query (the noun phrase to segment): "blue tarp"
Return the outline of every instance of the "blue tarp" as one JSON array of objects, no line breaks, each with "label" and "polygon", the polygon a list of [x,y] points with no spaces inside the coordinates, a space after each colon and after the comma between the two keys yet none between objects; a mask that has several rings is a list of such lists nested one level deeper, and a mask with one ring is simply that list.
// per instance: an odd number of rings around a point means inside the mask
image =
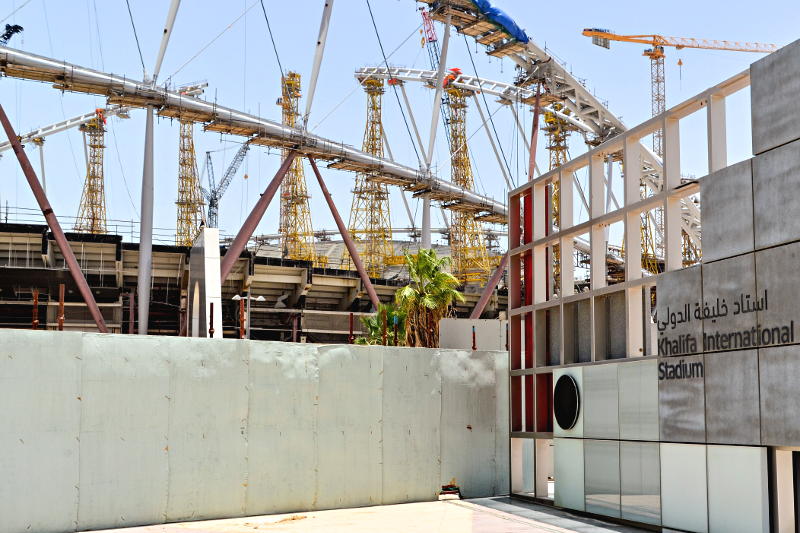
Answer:
[{"label": "blue tarp", "polygon": [[489,0],[472,0],[478,9],[484,15],[491,21],[500,26],[509,34],[518,41],[524,43],[528,42],[529,38],[526,34],[514,21],[511,16],[502,10],[493,6]]}]

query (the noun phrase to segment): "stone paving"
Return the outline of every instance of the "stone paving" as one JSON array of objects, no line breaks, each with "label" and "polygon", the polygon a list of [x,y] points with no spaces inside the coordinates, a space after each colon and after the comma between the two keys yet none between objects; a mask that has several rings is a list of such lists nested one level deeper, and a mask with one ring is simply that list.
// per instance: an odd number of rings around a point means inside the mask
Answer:
[{"label": "stone paving", "polygon": [[426,533],[636,533],[644,530],[605,523],[589,518],[579,517],[551,507],[523,502],[504,497],[458,501],[441,501],[274,515],[207,521],[189,522],[109,530],[100,533],[252,533],[256,532],[319,533],[359,532],[404,533],[409,532]]}]

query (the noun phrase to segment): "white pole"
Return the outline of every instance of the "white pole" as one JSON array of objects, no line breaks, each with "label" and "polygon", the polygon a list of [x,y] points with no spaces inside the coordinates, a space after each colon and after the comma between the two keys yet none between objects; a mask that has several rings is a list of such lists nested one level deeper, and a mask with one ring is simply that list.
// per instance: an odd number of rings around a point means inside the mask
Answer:
[{"label": "white pole", "polygon": [[167,47],[175,21],[178,9],[180,4],[180,0],[172,0],[168,13],[166,23],[163,31],[161,43],[152,77],[152,82],[154,85],[160,71]]},{"label": "white pole", "polygon": [[153,107],[148,105],[147,110],[141,200],[140,240],[139,249],[137,294],[139,307],[138,312],[139,325],[138,330],[139,335],[147,335],[148,331],[149,311],[152,265],[153,202],[154,196],[153,132]]},{"label": "white pole", "polygon": [[441,97],[444,74],[446,67],[446,63],[449,40],[451,19],[452,15],[448,14],[445,26],[443,44],[439,61],[439,66],[437,74],[436,89],[434,100],[434,107],[432,115],[428,148],[426,155],[426,167],[430,170],[434,148],[435,140],[441,105]]},{"label": "white pole", "polygon": [[326,42],[330,19],[333,7],[333,0],[326,0],[324,6],[315,52],[309,87],[303,119],[303,128],[307,129],[308,120],[313,100]]}]

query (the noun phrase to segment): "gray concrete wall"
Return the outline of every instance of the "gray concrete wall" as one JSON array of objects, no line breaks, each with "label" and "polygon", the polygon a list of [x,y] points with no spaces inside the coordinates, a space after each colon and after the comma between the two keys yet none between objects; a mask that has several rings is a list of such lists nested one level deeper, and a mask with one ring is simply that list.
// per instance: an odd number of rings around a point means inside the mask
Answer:
[{"label": "gray concrete wall", "polygon": [[0,533],[61,532],[197,519],[428,500],[435,498],[441,485],[455,478],[466,497],[489,496],[508,492],[508,353],[496,351],[437,350],[152,337],[2,330],[0,334],[0,529]]}]

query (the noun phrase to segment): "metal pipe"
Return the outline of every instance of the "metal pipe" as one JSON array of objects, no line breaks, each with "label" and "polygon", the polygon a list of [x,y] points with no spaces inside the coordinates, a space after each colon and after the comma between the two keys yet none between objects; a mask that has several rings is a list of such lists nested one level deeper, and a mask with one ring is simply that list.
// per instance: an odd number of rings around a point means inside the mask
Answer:
[{"label": "metal pipe", "polygon": [[153,128],[154,112],[152,105],[147,107],[142,180],[140,211],[140,234],[137,287],[139,296],[138,321],[138,334],[143,335],[148,335],[150,294],[152,269],[152,244],[153,222],[154,188]]},{"label": "metal pipe", "polygon": [[165,55],[166,50],[174,25],[178,9],[180,4],[180,0],[172,0],[168,13],[166,23],[163,31],[162,38],[152,77],[152,83],[155,84],[157,78]]},{"label": "metal pipe", "polygon": [[303,117],[303,130],[307,129],[309,115],[314,96],[320,68],[324,53],[330,19],[333,7],[334,0],[326,0],[324,5],[316,47],[309,87],[307,94],[305,111]]},{"label": "metal pipe", "polygon": [[135,334],[135,320],[134,316],[135,310],[135,289],[132,289],[129,293],[129,315],[128,334]]},{"label": "metal pipe", "polygon": [[245,321],[246,319],[246,338],[249,339],[251,338],[251,301],[252,299],[250,294],[250,290],[248,288],[247,295],[247,307]]},{"label": "metal pipe", "polygon": [[501,157],[492,134],[488,126],[486,117],[484,113],[479,99],[477,93],[473,93],[473,96],[477,110],[478,110],[483,127],[488,137],[491,146],[496,158],[502,174],[509,190],[514,188],[506,170],[505,165]]},{"label": "metal pipe", "polygon": [[210,302],[209,326],[208,335],[209,339],[214,337],[215,328],[214,330],[214,302]]},{"label": "metal pipe", "polygon": [[43,139],[42,142],[38,143],[40,164],[40,173],[42,185],[45,195],[47,192],[46,179],[45,170],[43,150]]},{"label": "metal pipe", "polygon": [[32,325],[32,330],[39,330],[38,308],[39,304],[39,289],[33,289],[33,302]]},{"label": "metal pipe", "polygon": [[221,283],[224,283],[229,275],[234,265],[244,250],[248,241],[257,227],[296,156],[296,151],[290,151],[274,176],[246,219],[224,256],[221,263]]},{"label": "metal pipe", "polygon": [[506,215],[506,207],[503,203],[467,190],[450,182],[436,178],[426,169],[416,169],[378,157],[342,143],[333,141],[304,131],[193,97],[156,87],[123,77],[100,72],[76,65],[5,47],[0,47],[0,71],[6,73],[13,67],[13,77],[51,81],[64,91],[76,86],[87,93],[118,98],[122,95],[139,103],[150,102],[155,106],[173,112],[186,112],[190,115],[212,117],[215,125],[228,127],[239,131],[256,132],[257,136],[289,143],[300,154],[352,163],[383,175],[395,178],[417,189],[425,188],[457,197],[460,202],[502,216]]},{"label": "metal pipe", "polygon": [[376,311],[379,309],[380,301],[378,296],[364,267],[354,242],[337,209],[328,189],[324,182],[314,159],[309,157],[309,161],[333,217],[339,230],[348,252],[359,275],[366,291]]},{"label": "metal pipe", "polygon": [[536,165],[536,157],[538,137],[538,125],[540,117],[541,99],[541,84],[538,84],[534,105],[534,114],[533,118],[529,154],[529,164],[528,181],[532,181],[534,176],[534,172]]},{"label": "metal pipe", "polygon": [[245,300],[242,298],[240,298],[239,303],[239,338],[244,340],[245,336]]},{"label": "metal pipe", "polygon": [[475,325],[472,325],[472,350],[475,351],[477,350],[476,332],[476,328]]},{"label": "metal pipe", "polygon": [[509,258],[508,253],[506,253],[503,257],[500,263],[488,281],[478,301],[472,311],[469,318],[472,319],[479,319],[481,316],[488,302],[501,278],[506,270]]},{"label": "metal pipe", "polygon": [[354,342],[354,316],[353,312],[349,312],[349,329],[348,344],[353,344]]},{"label": "metal pipe", "polygon": [[428,161],[425,149],[413,113],[405,88],[405,84],[400,82],[401,91],[410,120],[414,132],[421,152],[423,160]]},{"label": "metal pipe", "polygon": [[421,248],[426,249],[431,249],[432,244],[431,241],[431,200],[429,194],[423,194],[422,224]]},{"label": "metal pipe", "polygon": [[65,290],[65,284],[61,283],[63,284],[59,284],[59,303],[58,308],[57,323],[58,331],[63,331],[64,327],[64,312]]},{"label": "metal pipe", "polygon": [[437,128],[441,106],[441,97],[443,86],[444,72],[446,68],[446,64],[450,33],[450,27],[452,15],[448,13],[445,24],[443,44],[439,60],[439,66],[437,74],[434,101],[434,109],[432,115],[428,148],[426,155],[426,167],[429,171],[431,165]]},{"label": "metal pipe", "polygon": [[34,196],[52,232],[72,276],[100,332],[104,334],[108,332],[105,322],[72,250],[68,242],[53,210],[41,186],[34,170],[1,104],[0,105],[0,121],[7,135]]}]

